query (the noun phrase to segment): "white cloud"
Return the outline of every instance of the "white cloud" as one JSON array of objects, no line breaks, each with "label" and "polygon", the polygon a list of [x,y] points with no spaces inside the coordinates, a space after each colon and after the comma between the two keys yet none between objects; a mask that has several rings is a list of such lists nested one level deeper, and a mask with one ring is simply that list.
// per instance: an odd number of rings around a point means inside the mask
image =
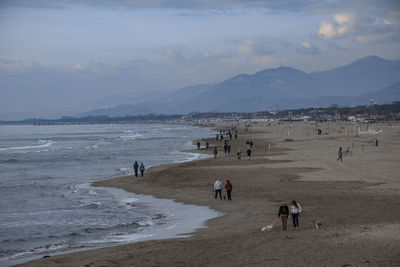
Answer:
[{"label": "white cloud", "polygon": [[244,40],[240,42],[238,46],[238,52],[242,54],[252,54],[253,52],[253,42],[249,40]]},{"label": "white cloud", "polygon": [[84,66],[80,64],[77,64],[73,66],[73,69],[80,70],[84,69]]},{"label": "white cloud", "polygon": [[303,54],[313,54],[311,55],[319,54],[320,52],[320,50],[314,45],[313,45],[306,41],[307,42],[302,42],[296,49],[297,52]]},{"label": "white cloud", "polygon": [[318,34],[321,38],[330,39],[336,36],[336,32],[335,28],[332,23],[328,22],[321,22],[321,23],[319,27]]},{"label": "white cloud", "polygon": [[354,22],[354,15],[349,13],[338,13],[340,14],[335,14],[334,17],[335,22],[339,25],[352,25]]},{"label": "white cloud", "polygon": [[318,35],[322,38],[327,39],[342,37],[350,33],[354,25],[355,16],[353,14],[349,13],[339,13],[334,15],[334,23],[325,21],[321,23],[318,31]]},{"label": "white cloud", "polygon": [[0,70],[3,71],[8,71],[12,72],[19,71],[24,71],[32,67],[33,64],[29,62],[13,60],[3,56],[0,56]]},{"label": "white cloud", "polygon": [[301,46],[307,49],[311,49],[311,45],[307,42],[303,42],[302,44],[301,42]]},{"label": "white cloud", "polygon": [[184,58],[180,52],[175,50],[170,49],[166,49],[168,50],[164,51],[164,55],[163,57],[165,61],[169,61],[182,62],[184,61]]}]

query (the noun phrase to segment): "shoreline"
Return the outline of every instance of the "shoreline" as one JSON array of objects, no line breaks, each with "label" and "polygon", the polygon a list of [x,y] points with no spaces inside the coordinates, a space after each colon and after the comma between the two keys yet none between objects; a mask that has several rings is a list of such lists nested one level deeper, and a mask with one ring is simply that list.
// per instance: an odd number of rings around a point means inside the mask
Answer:
[{"label": "shoreline", "polygon": [[[300,129],[291,129],[298,124],[288,124],[281,127],[255,126],[248,133],[239,132],[239,141],[233,143],[233,152],[244,146],[244,141],[249,138],[255,141],[254,157],[249,161],[243,159],[239,162],[233,154],[215,159],[204,159],[188,162],[163,165],[151,168],[144,180],[133,180],[128,176],[94,182],[94,186],[109,186],[196,205],[207,206],[226,215],[207,221],[207,227],[196,231],[190,238],[148,241],[57,256],[30,262],[25,266],[69,266],[86,263],[96,266],[103,264],[118,266],[123,265],[146,266],[162,265],[169,266],[184,266],[190,262],[197,266],[208,264],[219,266],[227,263],[222,259],[211,260],[216,251],[230,257],[228,261],[234,266],[246,265],[263,266],[267,263],[271,266],[306,266],[336,266],[346,264],[357,266],[379,263],[389,266],[400,261],[400,236],[393,234],[400,229],[400,220],[397,214],[385,214],[385,207],[394,208],[400,204],[399,183],[394,178],[398,169],[394,162],[400,158],[397,152],[400,144],[385,146],[385,142],[398,138],[396,131],[378,136],[383,144],[371,154],[372,145],[361,154],[360,147],[355,148],[353,157],[344,158],[352,164],[339,164],[335,159],[336,143],[352,142],[350,136],[339,133],[318,137],[304,133],[307,124],[300,124]],[[295,232],[289,227],[289,231],[283,233],[278,226],[268,233],[261,233],[260,228],[274,220],[280,201],[298,199],[305,210],[300,222],[301,230]],[[213,200],[212,186],[216,179],[229,177],[234,186],[232,202]],[[381,146],[392,156],[392,160],[385,163],[385,177],[362,177],[368,172],[375,174],[372,162],[376,161],[376,155],[382,156]],[[363,136],[357,144],[368,144],[370,137]],[[315,230],[315,220],[322,221],[322,229]],[[389,185],[391,189],[375,188],[379,183]],[[286,139],[286,125],[294,133]],[[339,132],[341,123],[329,125]],[[374,216],[360,212],[368,207]],[[290,250],[301,251],[300,255],[291,255]],[[264,149],[272,143],[272,151]],[[344,174],[341,180],[337,178],[338,173]],[[182,251],[178,256],[173,249]],[[389,238],[391,246],[385,245]],[[354,251],[354,245],[361,251]],[[377,202],[371,204],[371,198]]]},{"label": "shoreline", "polygon": [[[124,191],[122,195],[131,194],[130,198],[136,199],[134,206],[138,205],[145,206],[153,206],[153,213],[158,216],[164,210],[159,207],[165,207],[165,212],[161,219],[164,222],[153,222],[159,225],[157,229],[150,233],[148,228],[154,228],[158,225],[146,225],[136,233],[138,236],[142,236],[143,232],[147,232],[146,236],[137,238],[137,240],[129,241],[108,241],[100,242],[101,240],[94,239],[80,246],[66,246],[60,250],[54,249],[50,249],[46,252],[42,252],[38,254],[32,252],[42,248],[36,247],[29,251],[19,253],[27,257],[19,258],[10,257],[8,261],[0,262],[0,266],[7,266],[26,263],[44,258],[100,248],[104,248],[155,239],[182,238],[187,233],[188,236],[197,229],[204,227],[207,220],[221,215],[215,211],[208,207],[190,205],[181,203],[168,199],[156,198],[150,195],[137,194],[124,190],[123,188],[119,189],[113,186],[103,187],[105,188],[98,187],[98,189],[108,191],[109,194],[121,197],[121,194],[112,191],[119,190]],[[157,165],[147,165],[149,169],[159,166],[175,164],[203,159],[209,156],[194,150],[193,140],[183,142],[181,148],[167,150],[173,154],[180,154],[179,158],[171,157],[170,162],[166,163],[161,162]],[[94,183],[104,180],[133,175],[128,173],[123,176],[118,175],[94,179],[78,184],[77,187],[82,185],[95,189]],[[182,210],[185,210],[189,215],[194,212],[198,212],[202,214],[202,219],[196,216],[195,220],[189,220],[182,215]],[[184,226],[184,230],[177,230],[175,224]],[[212,136],[213,132],[210,131],[206,136]],[[125,202],[121,199],[121,204],[131,204]],[[161,231],[163,227],[167,227],[167,230]],[[166,214],[172,211],[172,215]],[[197,128],[189,125],[193,129]],[[130,237],[132,234],[127,233]],[[96,243],[100,244],[97,247]]]}]

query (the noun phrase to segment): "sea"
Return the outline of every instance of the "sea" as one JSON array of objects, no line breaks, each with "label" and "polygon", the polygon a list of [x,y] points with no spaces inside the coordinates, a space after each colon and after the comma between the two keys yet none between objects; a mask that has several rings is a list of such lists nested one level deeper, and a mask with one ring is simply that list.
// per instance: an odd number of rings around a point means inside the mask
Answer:
[{"label": "sea", "polygon": [[[143,162],[147,169],[153,166],[169,163],[189,161],[209,156],[204,154],[181,152],[195,148],[191,141],[215,135],[213,131],[207,128],[177,125],[151,124],[95,124],[93,125],[51,125],[45,126],[23,125],[14,125],[0,126],[0,266],[7,266],[41,257],[80,250],[117,245],[145,240],[178,237],[184,237],[183,233],[188,233],[205,226],[205,221],[221,214],[209,208],[179,203],[172,200],[158,199],[151,196],[134,194],[120,189],[90,186],[93,181],[132,174],[134,161]],[[143,178],[131,179],[146,179],[146,172]]]}]

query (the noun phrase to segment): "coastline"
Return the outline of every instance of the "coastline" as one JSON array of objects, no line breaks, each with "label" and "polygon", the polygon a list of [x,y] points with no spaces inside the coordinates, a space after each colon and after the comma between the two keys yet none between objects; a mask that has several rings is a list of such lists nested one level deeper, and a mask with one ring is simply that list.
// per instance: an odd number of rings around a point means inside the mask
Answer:
[{"label": "coastline", "polygon": [[[173,199],[179,202],[210,207],[226,215],[207,221],[207,227],[194,232],[192,237],[183,239],[156,240],[60,255],[27,263],[20,266],[69,266],[82,265],[97,266],[101,265],[116,266],[132,265],[137,266],[147,266],[224,265],[228,263],[234,266],[250,265],[255,266],[325,266],[336,266],[346,264],[354,266],[367,266],[378,263],[383,266],[391,266],[399,261],[400,238],[395,234],[400,228],[399,214],[385,214],[385,208],[395,209],[399,204],[399,184],[393,172],[399,171],[394,162],[399,159],[398,151],[400,143],[390,141],[398,139],[396,129],[384,137],[379,136],[383,145],[374,151],[371,144],[361,154],[359,144],[368,144],[373,137],[342,134],[338,123],[330,135],[318,137],[306,133],[306,125],[301,129],[288,126],[292,134],[281,126],[256,125],[247,133],[239,132],[239,139],[233,142],[233,153],[240,147],[244,153],[244,142],[248,139],[254,140],[255,146],[253,158],[248,161],[244,156],[240,162],[236,158],[235,153],[215,159],[204,159],[188,162],[164,165],[151,168],[144,179],[133,179],[130,175],[96,182],[94,186],[106,186],[119,188],[139,194],[146,194],[161,198]],[[277,208],[282,200],[298,199],[305,209],[304,214],[300,220],[301,230],[282,232],[279,226],[269,233],[260,233],[261,227],[272,222],[276,218]],[[231,180],[234,186],[232,202],[214,200],[212,186],[217,178]],[[352,162],[339,165],[335,157],[337,143],[356,143],[355,155],[344,159]],[[392,157],[385,164],[384,177],[375,176],[376,157],[389,152]],[[320,230],[315,229],[315,220],[321,221],[323,226]],[[360,212],[368,208],[374,216]],[[264,149],[272,143],[272,150]],[[222,259],[213,257],[213,255],[222,255]],[[179,256],[172,251],[180,250]],[[371,205],[370,198],[377,202]],[[362,177],[371,172],[369,177]],[[300,252],[293,255],[292,251]],[[342,175],[339,180],[338,173]]]}]

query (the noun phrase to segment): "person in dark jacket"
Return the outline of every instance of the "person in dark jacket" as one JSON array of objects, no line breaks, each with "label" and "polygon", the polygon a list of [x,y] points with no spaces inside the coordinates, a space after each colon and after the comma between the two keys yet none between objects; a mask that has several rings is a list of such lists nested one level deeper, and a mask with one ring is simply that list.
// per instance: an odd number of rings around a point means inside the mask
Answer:
[{"label": "person in dark jacket", "polygon": [[251,152],[252,152],[250,148],[246,150],[248,151],[247,152],[248,159],[249,161],[251,156]]},{"label": "person in dark jacket", "polygon": [[338,156],[337,161],[340,161],[338,160],[343,161],[342,158],[343,154],[342,147],[340,147],[338,151]]},{"label": "person in dark jacket", "polygon": [[228,200],[232,200],[231,197],[231,192],[233,187],[232,186],[232,185],[229,180],[227,180],[225,186],[225,187],[227,194]]},{"label": "person in dark jacket", "polygon": [[138,176],[138,172],[139,166],[137,161],[135,161],[134,166],[133,164],[135,175],[137,178]]},{"label": "person in dark jacket", "polygon": [[283,202],[280,207],[279,210],[278,215],[278,219],[280,216],[282,223],[283,231],[286,231],[287,225],[287,219],[289,215],[289,209],[285,202]]}]

